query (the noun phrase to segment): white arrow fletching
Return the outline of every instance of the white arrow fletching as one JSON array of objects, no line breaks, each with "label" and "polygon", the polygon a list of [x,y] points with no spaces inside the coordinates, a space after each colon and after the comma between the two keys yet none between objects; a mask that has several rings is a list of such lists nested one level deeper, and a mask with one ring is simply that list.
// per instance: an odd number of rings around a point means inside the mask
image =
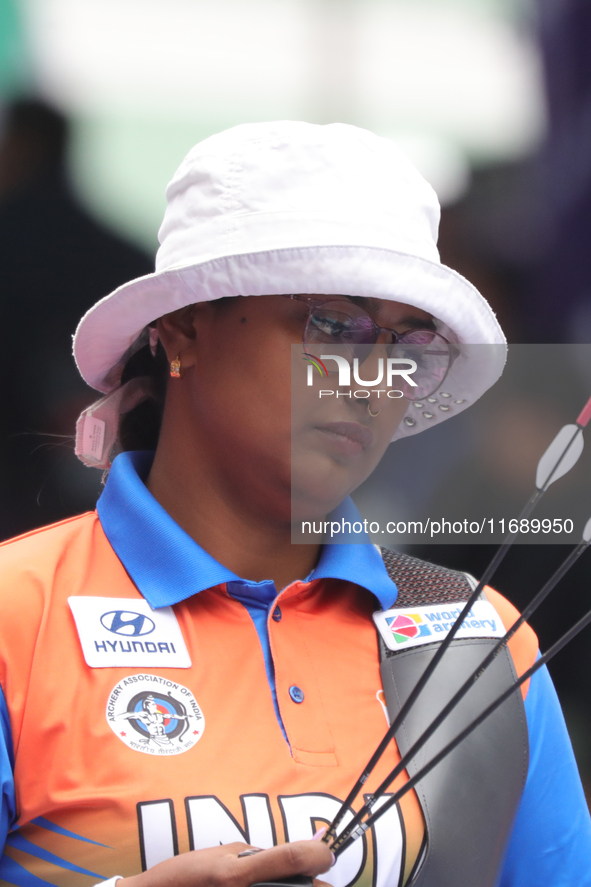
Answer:
[{"label": "white arrow fletching", "polygon": [[[583,450],[584,442],[581,428],[574,424],[568,424],[561,429],[543,455],[538,463],[536,477],[536,487],[540,490],[544,490],[552,483],[568,472],[577,462]],[[561,460],[562,453],[569,449]]]},{"label": "white arrow fletching", "polygon": [[585,525],[582,536],[583,541],[587,543],[591,541],[591,518],[589,518]]}]

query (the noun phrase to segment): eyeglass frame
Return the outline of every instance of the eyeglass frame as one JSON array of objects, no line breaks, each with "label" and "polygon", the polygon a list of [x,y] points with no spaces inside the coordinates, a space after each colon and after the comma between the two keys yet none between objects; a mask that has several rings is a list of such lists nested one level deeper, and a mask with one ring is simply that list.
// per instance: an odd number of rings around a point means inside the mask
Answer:
[{"label": "eyeglass frame", "polygon": [[[321,297],[305,294],[288,294],[286,297],[307,305],[310,309],[302,337],[302,346],[306,347],[305,334],[314,309],[333,302],[344,301],[349,301],[346,296],[327,296]],[[388,344],[395,345],[399,343],[405,344],[404,337],[407,333],[399,333],[393,329],[379,326],[369,312],[355,302],[350,302],[365,314],[370,320],[375,338],[373,342],[360,344],[377,345],[381,333],[391,334],[394,338],[393,342]],[[418,327],[408,331],[413,333],[420,332],[427,332],[432,333],[449,346],[449,362],[443,378],[437,382],[437,385],[430,394],[421,396],[422,398],[430,396],[438,390],[443,383],[459,353],[448,339],[435,329],[422,328]],[[404,399],[413,400],[412,396]],[[417,345],[419,343],[405,343]]]},{"label": "eyeglass frame", "polygon": [[[316,296],[304,294],[288,294],[286,297],[303,303],[309,306],[309,316],[306,322],[306,328],[313,310],[317,307],[321,307],[332,302],[339,302],[339,296],[327,296],[320,298]],[[374,341],[369,343],[358,343],[371,345],[378,343],[380,333],[386,333],[391,334],[395,337],[393,342],[387,344],[396,344],[401,341],[404,343],[403,337],[407,333],[399,333],[394,329],[379,326],[371,315],[366,309],[354,302],[350,302],[366,314],[372,325],[375,337]],[[453,344],[435,329],[417,327],[407,332],[426,332],[433,333],[438,336],[449,346]],[[347,297],[343,296],[340,300],[347,302]],[[450,351],[451,362],[453,362],[452,352]],[[304,340],[301,344],[306,344]]]}]

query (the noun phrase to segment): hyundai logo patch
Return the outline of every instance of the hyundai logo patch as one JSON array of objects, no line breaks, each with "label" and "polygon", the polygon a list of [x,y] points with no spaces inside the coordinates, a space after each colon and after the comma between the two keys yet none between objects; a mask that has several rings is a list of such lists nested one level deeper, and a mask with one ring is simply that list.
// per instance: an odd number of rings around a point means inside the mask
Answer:
[{"label": "hyundai logo patch", "polygon": [[175,613],[171,606],[152,609],[144,598],[117,598],[82,596],[72,596],[68,600],[75,622],[85,661],[91,668],[124,667],[135,667],[190,668],[191,660]]}]

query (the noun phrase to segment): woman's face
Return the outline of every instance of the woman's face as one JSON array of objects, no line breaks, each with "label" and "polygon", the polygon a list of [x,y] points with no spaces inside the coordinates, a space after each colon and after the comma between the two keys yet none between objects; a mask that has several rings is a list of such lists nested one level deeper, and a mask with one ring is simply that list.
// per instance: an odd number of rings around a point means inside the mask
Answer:
[{"label": "woman's face", "polygon": [[[370,400],[355,398],[355,392],[364,387],[354,382],[345,389],[338,387],[336,375],[322,381],[322,388],[335,390],[335,396],[319,398],[319,384],[309,387],[302,338],[309,312],[308,304],[282,296],[254,296],[199,303],[161,318],[158,329],[169,359],[181,356],[181,378],[169,382],[162,434],[188,437],[200,470],[206,466],[207,475],[230,494],[247,497],[250,506],[259,507],[282,522],[326,515],[368,476],[380,460],[408,406],[407,399],[387,399],[372,392]],[[401,303],[368,299],[361,303],[378,325],[401,333],[418,325],[432,326],[428,313]],[[363,364],[363,379],[375,379],[383,348],[378,344]]]}]

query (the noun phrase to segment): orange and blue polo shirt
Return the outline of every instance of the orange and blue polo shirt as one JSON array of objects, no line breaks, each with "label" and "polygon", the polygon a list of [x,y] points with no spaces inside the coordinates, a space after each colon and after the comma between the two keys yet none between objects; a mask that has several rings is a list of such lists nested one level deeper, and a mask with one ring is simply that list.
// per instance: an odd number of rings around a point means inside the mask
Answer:
[{"label": "orange and blue polo shirt", "polygon": [[[318,567],[307,577],[277,592],[272,582],[249,582],[231,572],[196,544],[161,507],[144,485],[152,455],[126,452],[116,459],[96,511],[27,535],[0,546],[0,718],[1,840],[0,880],[21,887],[86,887],[115,875],[129,876],[177,853],[241,839],[260,846],[311,837],[318,826],[330,821],[386,729],[373,610],[394,606],[397,592],[374,545],[325,545]],[[533,677],[525,702],[530,742],[529,774],[499,883],[503,887],[590,885],[591,826],[563,719],[546,671]],[[325,878],[336,887],[399,887],[420,849],[424,828],[418,802],[412,791],[345,852]],[[536,655],[536,640],[527,627],[516,635],[511,650],[518,672],[524,671]],[[370,793],[400,758],[393,743],[364,789]],[[491,599],[505,626],[514,620],[515,610],[493,591]]]}]

